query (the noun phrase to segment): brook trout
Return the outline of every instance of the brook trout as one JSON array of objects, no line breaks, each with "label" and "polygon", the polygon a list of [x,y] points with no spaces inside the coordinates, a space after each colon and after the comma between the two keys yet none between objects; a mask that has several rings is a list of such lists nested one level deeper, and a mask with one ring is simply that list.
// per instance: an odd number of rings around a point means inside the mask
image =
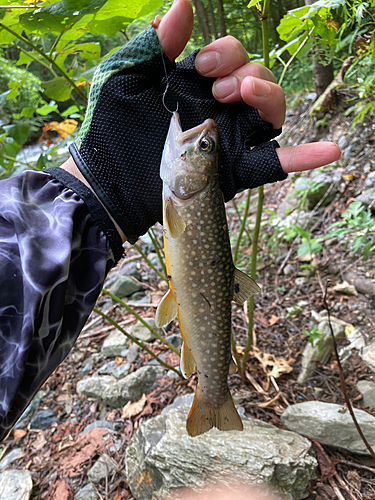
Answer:
[{"label": "brook trout", "polygon": [[190,436],[197,436],[216,426],[219,430],[243,430],[242,422],[235,408],[227,382],[228,373],[233,373],[236,368],[231,353],[231,300],[241,304],[260,289],[252,279],[234,267],[232,258],[223,196],[219,182],[219,137],[215,122],[209,118],[202,124],[188,131],[182,131],[178,114],[175,112],[172,117],[163,153],[160,172],[163,183],[163,227],[166,264],[169,282],[169,290],[160,303],[156,313],[156,325],[165,326],[177,316],[183,341],[180,366],[182,374],[187,378],[197,371],[198,383],[193,403],[186,424],[187,431]]}]

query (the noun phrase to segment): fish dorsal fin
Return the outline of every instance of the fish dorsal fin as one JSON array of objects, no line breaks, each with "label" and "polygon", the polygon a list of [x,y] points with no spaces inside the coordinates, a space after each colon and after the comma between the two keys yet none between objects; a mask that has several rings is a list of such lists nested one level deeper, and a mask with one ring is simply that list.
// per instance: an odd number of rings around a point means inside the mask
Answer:
[{"label": "fish dorsal fin", "polygon": [[179,215],[173,205],[172,199],[168,197],[165,202],[165,222],[167,226],[169,232],[172,238],[175,239],[179,237],[185,230],[186,224],[182,218]]},{"label": "fish dorsal fin", "polygon": [[237,365],[234,360],[232,356],[229,366],[229,375],[231,375],[237,371]]},{"label": "fish dorsal fin", "polygon": [[220,430],[225,431],[234,430],[243,431],[243,425],[240,417],[238,414],[233,402],[231,395],[228,390],[227,397],[225,403],[219,408],[210,406],[202,397],[198,384],[194,399],[186,424],[186,428],[189,435],[193,437],[200,435],[208,431],[213,427],[216,427]]},{"label": "fish dorsal fin", "polygon": [[170,289],[169,289],[162,299],[158,305],[156,312],[155,319],[155,323],[157,327],[161,327],[170,323],[177,315],[177,305],[175,293]]},{"label": "fish dorsal fin", "polygon": [[188,379],[195,371],[196,367],[196,363],[191,351],[187,345],[186,342],[183,342],[181,350],[180,368],[181,372],[185,379]]},{"label": "fish dorsal fin", "polygon": [[241,305],[251,296],[260,292],[260,288],[254,280],[241,271],[235,267],[234,278],[234,282],[233,301],[240,305]]}]

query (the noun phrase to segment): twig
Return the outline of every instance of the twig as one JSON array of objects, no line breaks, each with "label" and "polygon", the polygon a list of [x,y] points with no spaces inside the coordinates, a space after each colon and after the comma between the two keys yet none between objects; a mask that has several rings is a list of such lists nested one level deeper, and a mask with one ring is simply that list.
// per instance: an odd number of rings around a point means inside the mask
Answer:
[{"label": "twig", "polygon": [[323,299],[323,303],[325,308],[327,312],[329,326],[333,342],[334,350],[339,370],[340,382],[341,386],[344,396],[346,404],[352,418],[354,424],[362,440],[365,445],[371,456],[375,459],[375,453],[364,435],[358,423],[347,392],[346,384],[344,375],[340,359],[338,352],[336,340],[334,334],[333,329],[330,318],[330,312],[328,304],[326,299],[327,295],[327,291],[329,280],[327,280],[324,294]]},{"label": "twig", "polygon": [[[363,256],[361,256],[342,270],[340,272],[341,276],[342,275],[351,268],[363,259]],[[375,250],[375,245],[371,247],[369,251],[369,256],[371,253],[371,252]]]},{"label": "twig", "polygon": [[335,493],[337,498],[340,500],[345,500],[344,496],[342,494],[333,478],[334,477],[329,477],[328,480]]},{"label": "twig", "polygon": [[375,474],[375,468],[372,468],[368,466],[358,463],[349,461],[342,459],[340,459],[338,463],[347,465],[353,467],[365,470],[371,472]]},{"label": "twig", "polygon": [[[341,487],[345,489],[347,494],[350,496],[351,500],[357,500],[357,499],[352,493],[349,489],[348,486],[337,472],[334,477],[336,478]],[[349,483],[349,482],[348,483],[352,488],[356,488]]]}]

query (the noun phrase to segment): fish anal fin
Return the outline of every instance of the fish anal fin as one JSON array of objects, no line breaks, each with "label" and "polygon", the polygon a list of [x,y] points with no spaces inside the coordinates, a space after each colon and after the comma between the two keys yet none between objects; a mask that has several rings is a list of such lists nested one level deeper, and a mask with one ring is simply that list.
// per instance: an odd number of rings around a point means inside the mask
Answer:
[{"label": "fish anal fin", "polygon": [[241,271],[235,267],[234,278],[234,282],[233,301],[240,305],[241,305],[249,298],[253,295],[260,292],[260,288],[254,280]]},{"label": "fish anal fin", "polygon": [[172,198],[167,198],[165,202],[165,222],[167,226],[169,232],[172,238],[175,239],[177,238],[185,231],[186,225],[185,221],[180,217],[173,205]]},{"label": "fish anal fin", "polygon": [[234,405],[231,395],[229,391],[226,402],[221,407],[217,408],[208,405],[200,395],[198,386],[191,409],[187,418],[186,427],[188,434],[192,437],[200,435],[215,427],[222,431],[236,430],[241,431],[243,430],[243,425],[240,417]]},{"label": "fish anal fin", "polygon": [[195,371],[196,367],[196,363],[190,349],[185,341],[184,341],[182,345],[181,349],[180,368],[181,372],[185,379],[188,379]]},{"label": "fish anal fin", "polygon": [[170,288],[158,305],[156,312],[155,319],[155,324],[157,327],[161,327],[170,323],[177,315],[177,303],[175,294]]},{"label": "fish anal fin", "polygon": [[234,374],[237,370],[237,365],[234,360],[232,356],[229,366],[229,375],[230,375]]}]

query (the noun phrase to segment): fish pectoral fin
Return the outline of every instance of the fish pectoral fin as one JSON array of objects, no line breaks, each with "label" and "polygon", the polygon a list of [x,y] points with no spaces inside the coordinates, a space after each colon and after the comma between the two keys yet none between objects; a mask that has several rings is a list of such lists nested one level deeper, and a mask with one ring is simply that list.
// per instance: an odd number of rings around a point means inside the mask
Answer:
[{"label": "fish pectoral fin", "polygon": [[167,225],[167,228],[172,238],[175,239],[177,238],[185,231],[186,225],[185,221],[180,217],[173,205],[172,198],[167,198],[165,202],[165,219],[167,219],[163,222]]},{"label": "fish pectoral fin", "polygon": [[229,366],[229,375],[230,375],[234,374],[237,370],[237,365],[235,361],[232,356]]},{"label": "fish pectoral fin", "polygon": [[181,372],[185,379],[188,379],[195,372],[196,368],[196,363],[194,357],[191,352],[190,348],[187,346],[186,342],[183,342],[181,350],[180,367]]},{"label": "fish pectoral fin", "polygon": [[158,305],[156,312],[155,319],[155,323],[157,327],[161,327],[170,323],[177,315],[177,303],[175,294],[170,288]]},{"label": "fish pectoral fin", "polygon": [[186,428],[189,435],[193,437],[204,433],[215,427],[222,431],[236,430],[241,431],[243,430],[243,425],[240,417],[234,405],[231,394],[228,389],[227,401],[221,407],[217,408],[210,406],[205,402],[200,394],[199,385],[198,385],[192,406],[186,422]]},{"label": "fish pectoral fin", "polygon": [[235,267],[234,278],[234,282],[233,301],[240,305],[241,305],[251,296],[260,292],[260,288],[254,280],[241,271]]}]

